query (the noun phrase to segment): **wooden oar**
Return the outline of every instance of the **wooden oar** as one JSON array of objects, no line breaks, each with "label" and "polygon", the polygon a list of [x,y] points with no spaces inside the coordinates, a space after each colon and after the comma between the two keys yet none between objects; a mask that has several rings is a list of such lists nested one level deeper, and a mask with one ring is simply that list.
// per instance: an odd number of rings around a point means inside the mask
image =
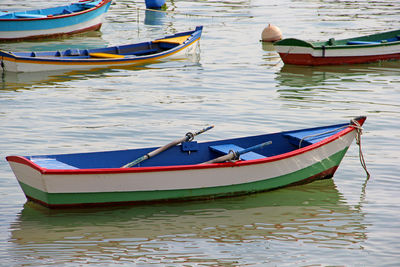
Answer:
[{"label": "wooden oar", "polygon": [[183,142],[185,142],[193,140],[194,136],[196,136],[209,130],[213,128],[215,126],[211,126],[207,127],[197,132],[193,133],[189,132],[182,138],[176,140],[164,146],[154,150],[145,155],[140,157],[133,161],[121,167],[122,168],[128,168],[133,166],[160,153],[170,148]]},{"label": "wooden oar", "polygon": [[244,154],[257,149],[262,148],[265,146],[272,144],[272,141],[268,141],[263,143],[244,149],[240,151],[232,151],[228,153],[228,154],[214,159],[200,164],[207,164],[224,162],[230,160],[235,159],[235,158],[239,159],[240,155]]}]

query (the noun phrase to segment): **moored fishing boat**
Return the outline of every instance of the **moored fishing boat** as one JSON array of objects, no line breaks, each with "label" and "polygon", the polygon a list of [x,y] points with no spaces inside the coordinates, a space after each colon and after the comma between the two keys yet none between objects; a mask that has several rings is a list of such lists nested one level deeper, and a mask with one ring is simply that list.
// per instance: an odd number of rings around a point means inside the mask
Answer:
[{"label": "moored fishing boat", "polygon": [[68,5],[42,9],[10,12],[4,11],[0,12],[0,41],[12,41],[30,39],[35,39],[67,35],[100,29],[104,15],[108,10],[112,0],[86,0]]},{"label": "moored fishing boat", "polygon": [[30,72],[60,70],[72,70],[119,67],[137,65],[142,65],[155,62],[174,55],[184,54],[190,50],[194,50],[200,39],[202,31],[202,26],[197,26],[194,31],[181,32],[151,41],[124,45],[90,49],[69,49],[62,51],[24,52],[8,52],[0,50],[0,58],[3,71],[18,72]]},{"label": "moored fishing boat", "polygon": [[288,38],[274,43],[274,47],[279,54],[282,60],[285,64],[306,65],[328,65],[351,64],[374,62],[384,60],[393,60],[400,59],[400,30],[391,31],[358,37],[338,40],[332,38],[327,41],[313,42],[309,42],[293,38]]},{"label": "moored fishing boat", "polygon": [[7,160],[28,200],[32,200],[51,208],[78,206],[105,205],[125,203],[140,203],[145,202],[198,199],[232,196],[275,189],[286,186],[332,177],[353,140],[361,134],[361,127],[367,117],[353,118],[350,123],[337,124],[320,127],[199,143],[192,140],[194,136],[207,130],[211,127],[196,133],[188,133],[185,137],[160,148],[146,148],[112,151],[50,155],[22,156],[8,156]]}]

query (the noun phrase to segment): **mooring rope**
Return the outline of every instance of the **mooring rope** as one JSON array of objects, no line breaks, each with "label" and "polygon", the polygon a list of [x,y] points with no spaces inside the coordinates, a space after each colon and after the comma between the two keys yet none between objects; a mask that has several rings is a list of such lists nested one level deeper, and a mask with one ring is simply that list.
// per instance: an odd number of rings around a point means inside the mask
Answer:
[{"label": "mooring rope", "polygon": [[299,147],[300,149],[303,141],[304,140],[313,137],[314,137],[334,132],[339,130],[343,128],[351,127],[356,129],[356,137],[355,135],[356,143],[359,148],[359,157],[361,165],[365,171],[367,175],[367,181],[370,177],[370,173],[368,172],[366,164],[362,150],[361,141],[361,137],[363,128],[362,127],[358,122],[357,120],[353,119],[352,119],[350,124],[349,125],[345,125],[341,127],[328,131],[311,135],[306,136],[301,139],[299,143]]},{"label": "mooring rope", "polygon": [[361,143],[361,137],[363,128],[361,126],[358,122],[358,121],[353,119],[351,120],[352,124],[350,126],[356,129],[357,134],[356,135],[356,144],[358,145],[359,149],[359,157],[361,165],[365,171],[367,175],[367,177],[366,181],[368,181],[370,177],[370,173],[368,172],[365,160],[363,155]]}]

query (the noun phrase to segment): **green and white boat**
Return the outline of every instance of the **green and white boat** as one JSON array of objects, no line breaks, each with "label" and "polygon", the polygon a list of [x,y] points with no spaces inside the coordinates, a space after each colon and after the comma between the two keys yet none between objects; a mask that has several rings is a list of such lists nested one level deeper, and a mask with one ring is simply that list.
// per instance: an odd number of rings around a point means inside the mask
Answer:
[{"label": "green and white boat", "polygon": [[333,176],[350,145],[357,135],[361,135],[361,127],[367,117],[357,117],[346,123],[289,131],[245,137],[198,143],[192,140],[194,136],[211,128],[209,127],[193,134],[189,133],[182,138],[163,147],[158,147],[112,151],[51,155],[19,156],[8,156],[7,159],[27,199],[51,208],[103,205],[145,203],[163,201],[179,201],[234,196],[275,189],[286,186],[310,182],[314,180],[328,178]]},{"label": "green and white boat", "polygon": [[387,60],[396,60],[400,59],[400,30],[397,30],[352,38],[337,40],[331,37],[328,41],[310,42],[293,38],[288,38],[274,43],[274,47],[279,54],[282,60],[285,64],[304,65],[330,65],[351,64],[366,63]]}]

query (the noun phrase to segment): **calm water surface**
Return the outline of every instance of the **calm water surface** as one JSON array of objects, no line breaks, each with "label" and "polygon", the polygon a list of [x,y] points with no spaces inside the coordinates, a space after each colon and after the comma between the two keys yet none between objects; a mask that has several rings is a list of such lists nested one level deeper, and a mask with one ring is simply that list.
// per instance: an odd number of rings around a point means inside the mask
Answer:
[{"label": "calm water surface", "polygon": [[[199,54],[184,59],[133,68],[62,73],[4,74],[0,81],[0,262],[5,266],[82,265],[129,265],[244,266],[398,266],[400,262],[400,181],[400,125],[400,61],[359,65],[324,67],[285,66],[271,45],[259,43],[262,29],[269,23],[277,25],[285,36],[313,40],[337,39],[399,28],[400,2],[396,0],[358,1],[299,0],[245,1],[167,1],[167,13],[144,11],[144,1],[113,1],[100,32],[90,33],[59,40],[0,44],[2,50],[49,50],[76,47],[98,47],[149,40],[202,25],[204,29]],[[5,159],[7,155],[50,154],[130,148],[164,144],[193,130],[212,124],[217,127],[198,137],[199,141],[256,134],[347,121],[358,115],[368,115],[362,138],[362,148],[371,177],[368,182],[359,161],[357,145],[353,144],[333,179],[250,196],[199,202],[78,210],[48,210],[27,201]],[[18,1],[5,0],[0,2],[0,8],[7,10],[50,6],[53,2],[40,0]]]}]

